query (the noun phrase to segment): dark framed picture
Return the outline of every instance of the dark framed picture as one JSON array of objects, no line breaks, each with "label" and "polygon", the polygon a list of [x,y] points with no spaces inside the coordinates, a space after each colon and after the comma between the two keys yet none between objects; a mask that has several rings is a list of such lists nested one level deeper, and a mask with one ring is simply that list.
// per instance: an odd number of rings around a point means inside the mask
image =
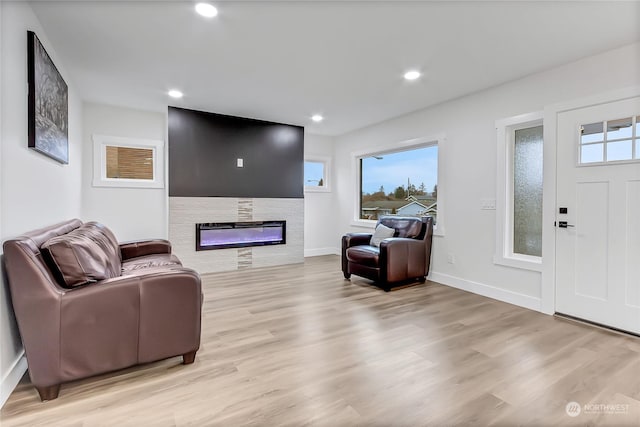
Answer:
[{"label": "dark framed picture", "polygon": [[33,149],[64,164],[68,164],[69,159],[68,140],[68,87],[34,32],[28,31],[28,147]]}]

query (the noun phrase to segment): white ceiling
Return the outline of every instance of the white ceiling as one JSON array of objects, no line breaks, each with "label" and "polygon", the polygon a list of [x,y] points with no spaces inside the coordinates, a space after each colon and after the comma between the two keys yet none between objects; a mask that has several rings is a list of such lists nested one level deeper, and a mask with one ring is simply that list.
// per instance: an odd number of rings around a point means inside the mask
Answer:
[{"label": "white ceiling", "polygon": [[[219,9],[218,17],[206,20],[193,12],[194,1],[93,2],[40,1],[31,3],[59,57],[84,100],[130,107],[163,111],[170,105],[300,125],[312,133],[337,135],[600,52],[640,40],[640,1],[573,2],[492,2],[424,1],[386,2],[350,1],[213,2]],[[405,82],[401,75],[414,67],[426,74],[419,81]],[[185,97],[178,102],[165,96],[170,87],[184,91]],[[320,124],[311,123],[310,115],[321,112],[326,119]]]}]

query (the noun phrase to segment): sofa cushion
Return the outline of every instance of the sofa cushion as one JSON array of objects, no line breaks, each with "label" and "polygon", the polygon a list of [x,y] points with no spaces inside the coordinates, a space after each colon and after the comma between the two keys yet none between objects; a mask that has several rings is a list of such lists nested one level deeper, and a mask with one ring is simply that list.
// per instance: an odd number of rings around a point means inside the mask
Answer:
[{"label": "sofa cushion", "polygon": [[130,259],[122,263],[122,274],[125,275],[133,274],[139,271],[157,267],[176,266],[180,266],[182,265],[179,259],[174,255],[166,253],[154,254]]},{"label": "sofa cushion", "polygon": [[96,222],[88,222],[66,234],[54,237],[48,240],[41,246],[41,250],[52,271],[62,286],[70,288],[101,280],[121,276],[121,269],[120,252],[115,237],[111,231],[103,225]]},{"label": "sofa cushion", "polygon": [[370,244],[372,246],[379,247],[382,240],[393,237],[395,233],[395,229],[388,227],[383,224],[378,224],[376,227],[371,239]]}]

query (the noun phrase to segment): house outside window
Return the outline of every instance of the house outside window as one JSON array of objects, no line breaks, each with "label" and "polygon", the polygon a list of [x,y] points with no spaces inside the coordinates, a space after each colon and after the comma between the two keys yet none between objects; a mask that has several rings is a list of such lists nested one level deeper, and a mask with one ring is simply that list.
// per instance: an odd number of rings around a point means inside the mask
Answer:
[{"label": "house outside window", "polygon": [[438,177],[438,145],[437,140],[415,146],[363,155],[357,157],[359,176],[359,219],[375,221],[384,215],[413,216],[417,217],[432,216],[436,222],[438,213],[438,197],[437,193]]}]

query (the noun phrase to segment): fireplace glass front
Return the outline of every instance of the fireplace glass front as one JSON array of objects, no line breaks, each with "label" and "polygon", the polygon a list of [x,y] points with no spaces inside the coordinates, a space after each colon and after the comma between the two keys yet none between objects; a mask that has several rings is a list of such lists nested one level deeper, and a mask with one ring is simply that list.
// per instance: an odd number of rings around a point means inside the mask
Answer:
[{"label": "fireplace glass front", "polygon": [[219,249],[258,246],[286,244],[286,221],[255,221],[253,222],[204,223],[196,224],[196,251]]}]

